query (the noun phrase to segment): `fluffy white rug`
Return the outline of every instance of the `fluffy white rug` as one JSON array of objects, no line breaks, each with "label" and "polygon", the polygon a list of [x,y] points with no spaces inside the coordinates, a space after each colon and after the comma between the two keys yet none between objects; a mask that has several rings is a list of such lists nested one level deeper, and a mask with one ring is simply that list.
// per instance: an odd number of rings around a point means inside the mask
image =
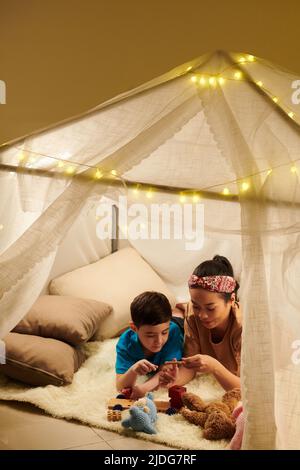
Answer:
[{"label": "fluffy white rug", "polygon": [[[179,414],[170,416],[159,412],[156,428],[157,432],[156,436],[124,429],[119,422],[108,422],[106,417],[107,409],[106,402],[116,396],[114,367],[115,361],[115,349],[116,339],[100,342],[87,343],[84,348],[89,357],[74,377],[73,383],[67,386],[59,387],[50,385],[45,387],[29,387],[9,380],[3,376],[0,376],[0,400],[13,400],[31,403],[53,416],[58,418],[75,419],[92,426],[114,431],[124,435],[164,444],[181,449],[224,449],[229,442],[226,440],[210,441],[203,438],[201,428],[189,423]],[[219,399],[224,392],[211,375],[202,375],[187,385],[187,390],[198,394],[205,400]],[[168,396],[165,390],[155,392],[155,399],[161,399],[168,400]],[[124,411],[121,418],[126,417],[128,412]]]}]

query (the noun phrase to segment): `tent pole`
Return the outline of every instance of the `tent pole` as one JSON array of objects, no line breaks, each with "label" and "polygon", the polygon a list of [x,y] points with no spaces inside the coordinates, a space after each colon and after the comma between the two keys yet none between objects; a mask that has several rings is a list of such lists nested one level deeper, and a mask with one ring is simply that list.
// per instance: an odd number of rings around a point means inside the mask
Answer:
[{"label": "tent pole", "polygon": [[112,227],[111,246],[111,253],[118,251],[119,237],[119,209],[118,207],[115,203],[112,207]]},{"label": "tent pole", "polygon": [[[0,162],[0,171],[10,172],[18,174],[33,175],[44,177],[62,179],[73,179],[80,180],[86,183],[92,183],[102,185],[107,185],[113,187],[124,187],[124,183],[127,189],[133,189],[138,186],[142,186],[151,188],[155,188],[155,190],[171,194],[175,194],[179,195],[183,191],[186,196],[191,195],[196,191],[202,199],[215,200],[238,203],[240,202],[238,194],[225,195],[221,193],[195,188],[189,188],[170,186],[140,182],[136,182],[123,179],[124,180],[115,179],[104,177],[98,180],[93,180],[92,176],[85,172],[81,174],[67,175],[63,173],[54,172],[44,169],[37,169],[12,165],[8,165]],[[300,202],[296,201],[291,202],[291,201],[277,199],[272,199],[264,196],[243,195],[244,200],[256,202],[261,202],[265,204],[274,205],[280,204],[284,207],[293,208],[300,208]]]}]

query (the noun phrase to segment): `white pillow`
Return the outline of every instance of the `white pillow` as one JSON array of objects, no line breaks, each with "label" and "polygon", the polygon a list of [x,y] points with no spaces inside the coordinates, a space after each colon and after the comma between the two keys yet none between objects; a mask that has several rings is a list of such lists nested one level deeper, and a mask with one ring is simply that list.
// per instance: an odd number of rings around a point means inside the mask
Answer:
[{"label": "white pillow", "polygon": [[96,262],[65,274],[51,281],[49,288],[50,294],[61,295],[66,295],[98,300],[110,304],[113,308],[113,312],[101,323],[97,338],[100,339],[110,338],[118,335],[127,327],[130,320],[130,304],[135,297],[145,291],[155,291],[160,292],[166,295],[170,302],[173,308],[176,303],[176,299],[162,280],[156,273],[133,248],[129,247],[120,250]]}]

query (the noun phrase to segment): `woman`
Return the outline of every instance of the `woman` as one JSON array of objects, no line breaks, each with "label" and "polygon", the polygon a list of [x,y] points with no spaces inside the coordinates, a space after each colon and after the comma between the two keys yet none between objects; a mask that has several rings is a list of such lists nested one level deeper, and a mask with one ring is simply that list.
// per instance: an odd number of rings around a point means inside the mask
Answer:
[{"label": "woman", "polygon": [[212,373],[226,391],[240,386],[240,362],[242,323],[241,314],[237,300],[238,283],[234,278],[233,268],[227,258],[217,255],[211,260],[205,261],[196,268],[189,279],[189,288],[191,300],[188,304],[179,304],[175,307],[184,312],[184,330],[185,334],[183,366],[179,368],[175,365],[163,369],[160,373],[160,386],[182,385],[193,379],[197,372],[204,373]]}]

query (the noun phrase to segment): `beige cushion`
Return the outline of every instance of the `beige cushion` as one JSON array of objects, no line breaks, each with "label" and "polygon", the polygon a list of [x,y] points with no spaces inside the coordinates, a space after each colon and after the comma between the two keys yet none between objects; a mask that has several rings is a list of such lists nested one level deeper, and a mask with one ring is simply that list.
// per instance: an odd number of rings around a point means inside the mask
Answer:
[{"label": "beige cushion", "polygon": [[148,290],[161,292],[165,294],[173,307],[176,303],[176,299],[161,279],[151,267],[142,258],[133,248],[129,247],[118,251],[104,258],[97,262],[73,271],[53,280],[50,284],[49,289],[52,294],[67,295],[75,295],[84,298],[90,298],[103,301],[113,306],[113,313],[101,323],[99,330],[99,338],[109,338],[118,335],[128,324],[130,320],[130,304],[136,295]]},{"label": "beige cushion", "polygon": [[63,342],[54,339],[38,337],[38,336],[13,333],[9,333],[4,339],[6,347],[6,364],[0,366],[0,372],[5,374],[12,378],[26,383],[32,385],[42,386],[51,384],[54,385],[62,385],[72,383],[74,372],[76,372],[85,358],[83,353],[79,350]]},{"label": "beige cushion", "polygon": [[37,299],[37,300],[26,315],[13,330],[13,332],[58,339],[69,343],[75,346],[84,343],[93,337],[97,331],[102,321],[111,313],[112,307],[105,303],[94,300],[66,296],[44,295]]}]

